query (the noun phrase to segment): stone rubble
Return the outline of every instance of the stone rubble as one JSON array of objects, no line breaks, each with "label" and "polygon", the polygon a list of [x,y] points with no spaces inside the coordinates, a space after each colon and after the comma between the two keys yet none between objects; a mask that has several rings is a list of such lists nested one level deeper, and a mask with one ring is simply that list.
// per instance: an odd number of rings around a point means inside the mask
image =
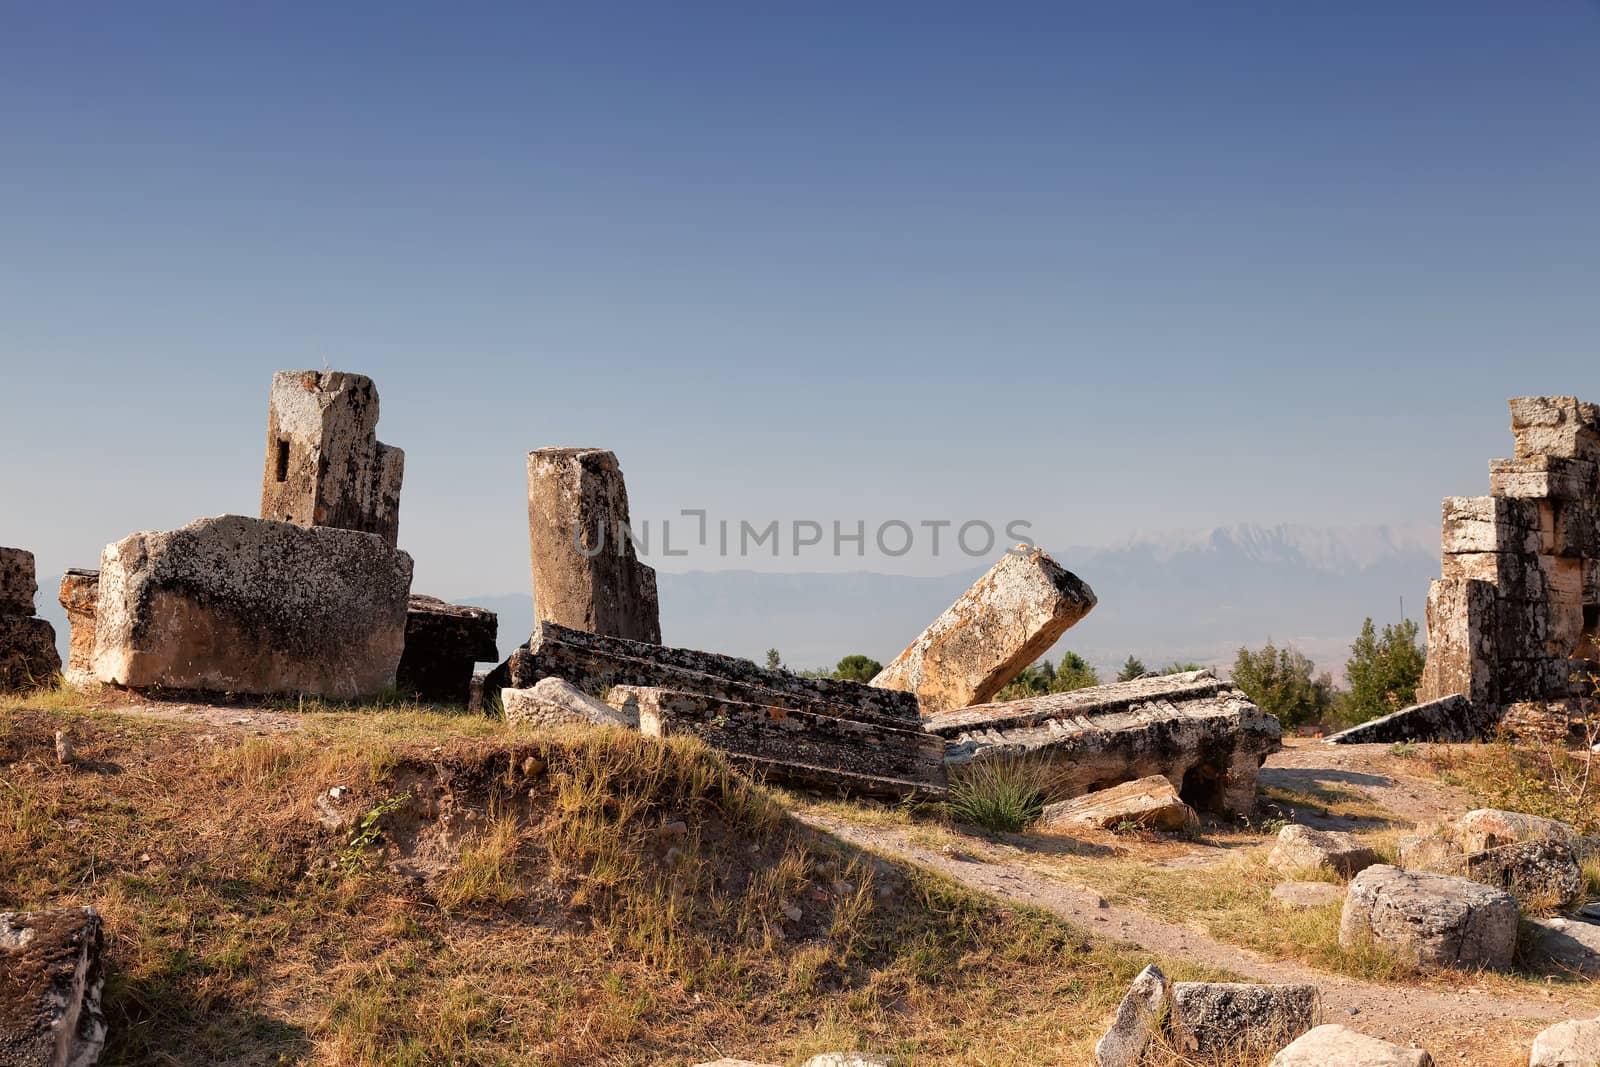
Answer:
[{"label": "stone rubble", "polygon": [[1095,606],[1096,598],[1090,587],[1039,549],[1022,544],[1013,548],[870,682],[874,686],[915,692],[924,715],[985,703],[1054,645],[1057,640]]},{"label": "stone rubble", "polygon": [[1365,1035],[1338,1024],[1324,1024],[1309,1031],[1281,1050],[1272,1060],[1269,1067],[1433,1067],[1434,1060],[1427,1051],[1408,1048]]},{"label": "stone rubble", "polygon": [[1366,868],[1351,881],[1341,918],[1339,941],[1347,949],[1370,943],[1420,968],[1505,969],[1511,964],[1518,928],[1518,904],[1510,894],[1461,877],[1412,871],[1381,864]]},{"label": "stone rubble", "polygon": [[1089,828],[1107,830],[1127,826],[1170,831],[1181,831],[1198,824],[1197,814],[1181,798],[1169,779],[1159,774],[1045,806],[1034,829],[1048,833],[1051,829]]},{"label": "stone rubble", "polygon": [[1158,967],[1150,965],[1137,975],[1119,1005],[1112,1025],[1094,1048],[1095,1067],[1138,1067],[1151,1045],[1159,1038],[1166,1028],[1168,1011],[1168,979]]},{"label": "stone rubble", "polygon": [[1578,838],[1572,827],[1556,820],[1496,809],[1478,809],[1428,833],[1403,836],[1399,842],[1400,864],[1407,869],[1463,876],[1511,892],[1522,904],[1546,908],[1565,907],[1578,901],[1584,891]]},{"label": "stone rubble", "polygon": [[500,694],[506,722],[519,726],[542,727],[577,725],[612,726],[633,729],[638,727],[637,713],[631,717],[560,678],[548,677],[525,689],[505,688]]},{"label": "stone rubble", "polygon": [[1600,1019],[1566,1021],[1547,1028],[1535,1037],[1530,1054],[1529,1067],[1593,1067],[1600,1062]]},{"label": "stone rubble", "polygon": [[1268,858],[1268,866],[1281,874],[1288,875],[1311,873],[1320,870],[1328,870],[1347,880],[1362,870],[1379,862],[1377,853],[1351,834],[1338,831],[1324,831],[1292,823],[1281,830],[1274,848]]},{"label": "stone rubble", "polygon": [[0,1013],[0,1063],[10,1067],[92,1067],[98,1060],[108,1032],[101,1004],[104,975],[102,965],[103,937],[100,918],[93,908],[63,908],[45,911],[0,913]]},{"label": "stone rubble", "polygon": [[496,613],[483,608],[451,604],[434,597],[412,594],[408,600],[404,649],[397,671],[396,685],[402,693],[426,703],[466,706],[470,703],[473,677],[477,663],[498,661]]},{"label": "stone rubble", "polygon": [[34,555],[26,550],[0,547],[0,693],[24,691],[53,685],[60,672],[61,662],[55,644],[55,630],[48,621],[34,616],[37,587]]},{"label": "stone rubble", "polygon": [[1054,786],[1069,797],[1158,774],[1181,784],[1179,794],[1193,809],[1234,814],[1254,811],[1256,775],[1265,757],[1281,747],[1280,724],[1206,669],[936,713],[925,720],[925,728],[950,742],[946,759],[954,765],[971,760],[1028,756],[1048,763]]}]

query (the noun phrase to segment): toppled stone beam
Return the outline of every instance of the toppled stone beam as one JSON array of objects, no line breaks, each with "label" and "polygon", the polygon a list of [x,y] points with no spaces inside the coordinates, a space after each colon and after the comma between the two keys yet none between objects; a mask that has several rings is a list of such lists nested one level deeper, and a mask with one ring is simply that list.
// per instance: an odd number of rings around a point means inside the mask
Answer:
[{"label": "toppled stone beam", "polygon": [[61,665],[53,627],[47,620],[35,617],[36,571],[33,553],[15,548],[0,548],[0,692],[21,691],[51,685],[60,671]]},{"label": "toppled stone beam", "polygon": [[400,494],[404,470],[404,452],[377,441],[375,430],[379,415],[378,391],[369,377],[344,372],[288,371],[274,373],[271,389],[266,460],[259,517],[306,526],[325,526],[377,534],[392,547],[397,543]]},{"label": "toppled stone beam", "polygon": [[203,518],[173,532],[139,532],[107,547],[102,557],[93,668],[99,681],[134,688],[156,687],[256,694],[302,694],[344,699],[371,697],[393,684],[403,649],[412,559],[372,534],[234,516]]},{"label": "toppled stone beam", "polygon": [[69,624],[69,657],[63,672],[67,681],[75,686],[94,682],[93,667],[96,609],[99,587],[99,571],[75,568],[67,570],[60,584],[58,599],[67,615]]},{"label": "toppled stone beam", "polygon": [[541,727],[578,725],[583,726],[615,726],[631,729],[638,729],[637,711],[630,716],[561,679],[546,677],[528,689],[504,688],[500,693],[505,719],[513,725]]},{"label": "toppled stone beam", "polygon": [[470,701],[473,677],[477,662],[492,662],[498,659],[496,613],[483,608],[451,604],[434,597],[412,594],[407,609],[404,651],[398,666],[396,684],[400,691],[427,703],[466,706]]},{"label": "toppled stone beam", "polygon": [[1027,699],[958,709],[928,716],[924,728],[948,739],[947,759],[953,766],[970,760],[1027,756],[1049,762],[1053,783],[1068,797],[1159,774],[1176,785],[1183,799],[1195,809],[1244,814],[1254,809],[1256,775],[1265,757],[1281,748],[1281,726],[1229,683],[1219,681],[1208,669],[1165,676],[1150,677]]},{"label": "toppled stone beam", "polygon": [[104,976],[101,958],[104,943],[100,919],[93,908],[64,908],[44,911],[0,913],[0,1054],[0,1062],[10,1067],[90,1067],[97,1062],[108,1032],[101,1005]]},{"label": "toppled stone beam", "polygon": [[1335,744],[1351,744],[1417,742],[1467,742],[1484,738],[1500,720],[1499,709],[1492,705],[1474,702],[1460,695],[1452,695],[1399,710],[1329,736],[1325,741]]},{"label": "toppled stone beam", "polygon": [[1197,822],[1194,811],[1183,801],[1170,781],[1162,775],[1155,775],[1047,805],[1035,827],[1046,832],[1060,829],[1087,828],[1111,830],[1126,825],[1179,832]]},{"label": "toppled stone beam", "polygon": [[560,677],[597,696],[618,685],[647,686],[700,694],[726,700],[812,712],[913,729],[921,728],[915,695],[841,680],[807,678],[784,671],[763,670],[750,661],[724,655],[611,637],[541,621],[528,643],[517,650],[485,680],[485,700],[504,687],[528,688],[544,677]]},{"label": "toppled stone beam", "polygon": [[530,452],[527,459],[530,554],[536,622],[549,622],[594,633],[659,644],[661,639],[655,569],[638,561],[632,537],[626,487],[616,456],[607,450],[579,448],[547,448]]},{"label": "toppled stone beam", "polygon": [[1092,610],[1097,600],[1089,586],[1037,548],[1019,544],[987,572],[870,683],[877,687],[915,692],[924,715],[987,702],[1055,643],[1063,633]]},{"label": "toppled stone beam", "polygon": [[641,732],[651,737],[691,733],[774,781],[877,796],[931,798],[945,794],[944,741],[912,724],[900,727],[789,708],[768,706],[654,687],[616,686],[606,697],[611,705],[637,718]]}]

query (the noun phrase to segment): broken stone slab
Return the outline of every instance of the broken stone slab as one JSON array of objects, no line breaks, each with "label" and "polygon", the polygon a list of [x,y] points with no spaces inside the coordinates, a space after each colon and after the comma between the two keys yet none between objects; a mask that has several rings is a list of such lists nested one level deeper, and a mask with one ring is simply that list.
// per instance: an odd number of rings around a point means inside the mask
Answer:
[{"label": "broken stone slab", "polygon": [[156,687],[254,694],[301,694],[347,700],[374,696],[392,685],[404,645],[412,558],[372,534],[234,516],[202,518],[176,531],[136,533],[106,548],[102,560],[96,617],[95,676],[102,682],[134,688]]},{"label": "broken stone slab", "polygon": [[1557,917],[1545,918],[1526,918],[1533,936],[1529,940],[1527,952],[1529,960],[1542,971],[1592,979],[1600,976],[1600,926],[1593,923]]},{"label": "broken stone slab", "polygon": [[1504,969],[1510,965],[1519,927],[1516,900],[1508,893],[1465,878],[1410,870],[1379,864],[1358,873],[1350,884],[1341,918],[1339,944],[1348,949],[1369,943],[1421,968]]},{"label": "broken stone slab", "polygon": [[1203,1061],[1276,1051],[1317,1025],[1319,991],[1314,985],[1275,985],[1209,982],[1175,982],[1170,987],[1170,1025],[1176,1047]]},{"label": "broken stone slab", "polygon": [[1139,1067],[1151,1045],[1165,1030],[1169,1006],[1167,977],[1152,964],[1138,974],[1120,1003],[1112,1026],[1094,1047],[1095,1067]]},{"label": "broken stone slab", "polygon": [[35,599],[37,590],[35,557],[32,552],[17,548],[0,547],[0,615],[31,616],[35,613]]},{"label": "broken stone slab", "polygon": [[638,560],[631,530],[627,491],[617,457],[610,451],[593,448],[544,448],[527,454],[528,516],[535,623],[549,622],[584,631],[659,645],[661,639],[656,572]]},{"label": "broken stone slab", "polygon": [[1323,1024],[1307,1032],[1282,1049],[1272,1060],[1269,1067],[1433,1067],[1434,1060],[1427,1051],[1408,1048],[1372,1037],[1336,1024]]},{"label": "broken stone slab", "polygon": [[637,713],[631,717],[559,678],[544,678],[528,689],[505,688],[500,694],[506,720],[513,725],[540,727],[572,725],[612,726],[634,729],[638,727]]},{"label": "broken stone slab", "polygon": [[1096,598],[1089,586],[1039,549],[1022,544],[1013,548],[870,682],[873,686],[915,692],[924,715],[986,702],[1048,650],[1069,629],[1095,606]]},{"label": "broken stone slab", "polygon": [[58,599],[66,613],[69,625],[69,656],[64,672],[65,679],[71,684],[79,686],[94,682],[93,665],[96,609],[99,587],[99,570],[73,568],[66,571],[59,588]]},{"label": "broken stone slab", "polygon": [[1572,826],[1559,820],[1518,812],[1496,809],[1475,809],[1458,818],[1450,828],[1450,833],[1466,853],[1477,853],[1503,845],[1519,842],[1544,839],[1562,842],[1570,846],[1576,844],[1578,836]]},{"label": "broken stone slab", "polygon": [[1061,828],[1078,828],[1113,829],[1125,825],[1178,832],[1198,823],[1196,813],[1183,801],[1170,781],[1164,776],[1154,775],[1075,798],[1046,805],[1035,829],[1046,831]]},{"label": "broken stone slab", "polygon": [[1379,857],[1374,850],[1349,833],[1338,831],[1324,831],[1292,823],[1282,828],[1267,862],[1269,867],[1283,874],[1290,874],[1326,870],[1346,879],[1379,862]]},{"label": "broken stone slab", "polygon": [[947,761],[953,765],[980,759],[1028,757],[1048,763],[1054,785],[1067,797],[1158,774],[1180,784],[1179,795],[1194,809],[1244,814],[1254,809],[1256,775],[1264,758],[1281,747],[1280,724],[1206,669],[1111,684],[1020,700],[954,710],[929,716],[923,725],[948,740]]},{"label": "broken stone slab", "polygon": [[259,517],[306,526],[325,526],[376,534],[392,547],[397,543],[400,494],[404,470],[404,452],[377,441],[375,431],[380,412],[377,386],[367,376],[337,371],[284,371],[273,374],[269,405],[267,452]]},{"label": "broken stone slab", "polygon": [[1464,857],[1465,875],[1475,881],[1501,888],[1512,894],[1525,908],[1564,908],[1578,901],[1584,889],[1582,872],[1570,846],[1562,841],[1536,839],[1499,846]]},{"label": "broken stone slab", "polygon": [[412,594],[408,601],[404,650],[397,671],[397,686],[404,693],[428,703],[465,706],[470,702],[473,676],[478,662],[492,662],[498,659],[496,613],[480,607],[452,604],[430,596]]},{"label": "broken stone slab", "polygon": [[98,1061],[106,1036],[106,1024],[101,1005],[104,975],[102,965],[103,938],[101,922],[93,907],[0,913],[0,1033],[0,1062],[10,1067],[90,1067]]},{"label": "broken stone slab", "polygon": [[1343,901],[1346,892],[1343,886],[1321,881],[1289,881],[1275,886],[1270,894],[1271,901],[1280,908],[1286,910],[1303,910],[1323,907]]},{"label": "broken stone slab", "polygon": [[1533,1040],[1528,1067],[1593,1067],[1600,1062],[1600,1019],[1564,1021],[1541,1031]]},{"label": "broken stone slab", "polygon": [[915,727],[900,727],[801,710],[760,705],[653,687],[617,686],[608,695],[608,702],[627,713],[637,712],[640,731],[647,736],[691,734],[778,782],[890,797],[938,798],[945,793],[944,741]]},{"label": "broken stone slab", "polygon": [[1483,739],[1499,721],[1499,709],[1474,703],[1463,696],[1453,694],[1426,703],[1414,705],[1334,734],[1325,739],[1330,744],[1351,744],[1417,742],[1464,742]]},{"label": "broken stone slab", "polygon": [[543,677],[561,677],[597,696],[618,685],[657,687],[757,705],[795,709],[915,730],[922,728],[914,694],[876,688],[856,682],[801,677],[782,670],[770,671],[735,657],[596,634],[545,622],[538,624],[530,641],[514,653],[484,680],[486,700],[502,687],[528,688]]},{"label": "broken stone slab", "polygon": [[52,686],[60,671],[61,665],[52,624],[41,618],[0,614],[0,692],[20,692]]},{"label": "broken stone slab", "polygon": [[1515,453],[1518,458],[1549,456],[1595,461],[1600,459],[1600,415],[1595,404],[1581,402],[1576,396],[1535,396],[1512,398],[1509,402],[1512,420],[1511,427],[1515,442]]}]

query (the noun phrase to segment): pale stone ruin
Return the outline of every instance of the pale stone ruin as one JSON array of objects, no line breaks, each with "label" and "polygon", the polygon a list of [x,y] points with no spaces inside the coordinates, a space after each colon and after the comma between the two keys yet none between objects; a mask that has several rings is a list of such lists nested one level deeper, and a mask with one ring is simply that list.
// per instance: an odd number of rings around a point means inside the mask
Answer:
[{"label": "pale stone ruin", "polygon": [[67,614],[69,626],[69,656],[63,672],[66,681],[76,687],[95,683],[93,663],[95,639],[95,623],[99,586],[99,570],[72,568],[64,573],[58,592],[58,600]]},{"label": "pale stone ruin", "polygon": [[0,692],[18,691],[51,685],[61,668],[60,658],[55,646],[55,630],[48,621],[34,616],[37,587],[34,555],[22,549],[0,547]]},{"label": "pale stone ruin", "polygon": [[306,526],[325,526],[377,534],[392,547],[397,543],[400,493],[404,467],[404,453],[375,439],[380,404],[373,380],[363,375],[325,371],[286,371],[273,374],[269,406],[267,452],[259,517]]},{"label": "pale stone ruin", "polygon": [[1137,1067],[1146,1062],[1146,1054],[1163,1045],[1205,1063],[1224,1063],[1279,1049],[1314,1028],[1320,1012],[1318,990],[1312,985],[1276,985],[1212,982],[1170,982],[1158,967],[1149,966],[1137,976],[1120,1006],[1112,1027],[1094,1048],[1095,1062],[1100,1067]]},{"label": "pale stone ruin", "polygon": [[659,644],[661,637],[655,569],[638,561],[632,537],[627,493],[621,469],[613,452],[591,448],[546,448],[528,453],[527,464],[530,555],[536,623],[547,622],[593,633]]},{"label": "pale stone ruin", "polygon": [[104,976],[101,960],[103,941],[100,919],[93,908],[64,908],[45,911],[0,913],[0,1054],[0,1064],[33,1067],[91,1067],[98,1060],[107,1033],[101,1003]]}]

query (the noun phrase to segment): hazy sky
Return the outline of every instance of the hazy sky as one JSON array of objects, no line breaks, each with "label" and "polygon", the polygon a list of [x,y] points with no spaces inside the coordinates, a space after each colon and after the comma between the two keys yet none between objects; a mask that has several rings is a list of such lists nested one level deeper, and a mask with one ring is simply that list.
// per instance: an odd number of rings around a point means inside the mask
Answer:
[{"label": "hazy sky", "polygon": [[[747,521],[1028,520],[1045,546],[1108,541],[1136,530],[1246,521],[1339,524],[1435,522],[1441,495],[1487,491],[1486,460],[1509,451],[1506,396],[1600,392],[1600,4],[1385,3],[316,5],[0,4],[0,542],[35,549],[43,575],[95,562],[105,541],[219,512],[256,513],[271,371],[328,365],[373,375],[382,390],[381,436],[408,454],[400,540],[418,559],[418,587],[448,596],[526,586],[524,452],[542,444],[603,445],[620,454],[638,520],[692,508]],[[968,559],[882,558],[870,544],[866,556],[654,559],[659,566],[957,571]]]}]

